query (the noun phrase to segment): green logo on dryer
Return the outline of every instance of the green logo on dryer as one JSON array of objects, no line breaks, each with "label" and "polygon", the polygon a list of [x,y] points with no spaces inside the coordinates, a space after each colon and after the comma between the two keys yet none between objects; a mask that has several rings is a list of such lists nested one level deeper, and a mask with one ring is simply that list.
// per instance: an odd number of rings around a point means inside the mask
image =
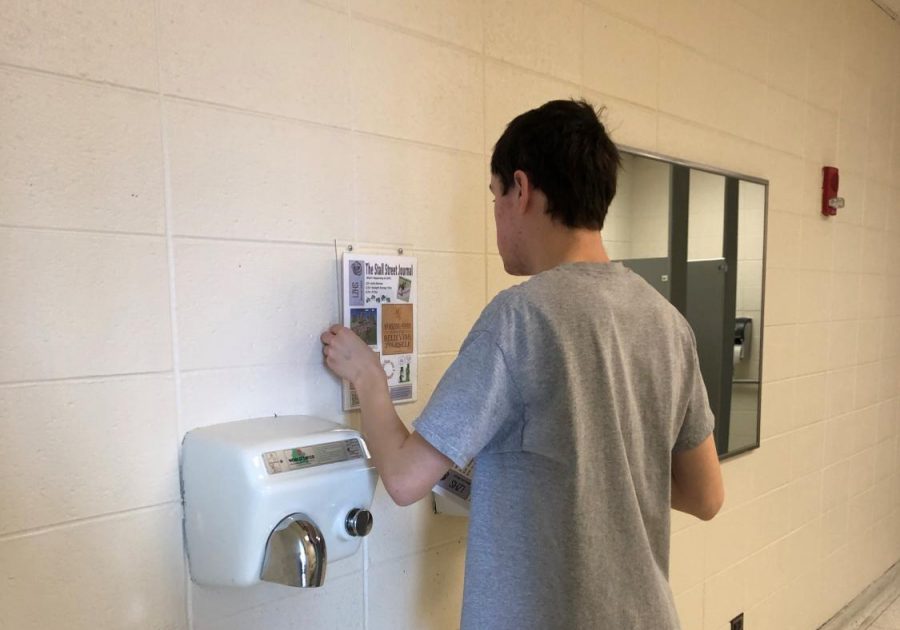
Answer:
[{"label": "green logo on dryer", "polygon": [[311,463],[312,460],[315,459],[315,455],[309,455],[305,454],[300,448],[295,448],[291,450],[291,454],[289,460],[292,464],[296,464],[303,465]]}]

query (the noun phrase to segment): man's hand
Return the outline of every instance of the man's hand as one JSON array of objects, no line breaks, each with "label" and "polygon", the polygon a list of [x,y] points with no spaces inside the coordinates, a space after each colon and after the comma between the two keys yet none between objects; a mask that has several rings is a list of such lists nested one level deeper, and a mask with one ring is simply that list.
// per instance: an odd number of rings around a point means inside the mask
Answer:
[{"label": "man's hand", "polygon": [[384,378],[384,372],[377,355],[353,332],[348,328],[338,325],[333,325],[321,335],[326,365],[338,376],[358,386],[361,380],[379,375]]},{"label": "man's hand", "polygon": [[410,434],[398,416],[392,403],[385,374],[377,355],[351,329],[338,325],[333,325],[321,335],[326,365],[337,375],[351,382],[356,389],[360,403],[362,429],[374,463],[387,491],[398,505],[408,505],[424,497],[454,463],[416,433]]}]

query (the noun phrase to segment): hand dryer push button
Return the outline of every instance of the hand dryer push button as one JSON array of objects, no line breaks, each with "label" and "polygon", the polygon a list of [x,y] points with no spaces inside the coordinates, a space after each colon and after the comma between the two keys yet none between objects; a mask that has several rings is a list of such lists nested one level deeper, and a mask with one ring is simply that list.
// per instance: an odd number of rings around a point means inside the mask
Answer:
[{"label": "hand dryer push button", "polygon": [[363,537],[369,534],[373,525],[373,516],[368,510],[364,509],[355,508],[348,513],[345,524],[347,532],[352,536],[358,536]]}]

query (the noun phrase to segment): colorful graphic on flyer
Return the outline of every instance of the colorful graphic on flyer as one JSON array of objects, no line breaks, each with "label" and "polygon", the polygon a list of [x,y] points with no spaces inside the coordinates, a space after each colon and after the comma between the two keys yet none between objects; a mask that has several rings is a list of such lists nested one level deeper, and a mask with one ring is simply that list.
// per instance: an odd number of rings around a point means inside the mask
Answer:
[{"label": "colorful graphic on flyer", "polygon": [[350,310],[350,324],[349,328],[355,333],[369,346],[378,346],[378,334],[377,317],[378,312],[376,308],[355,308]]}]

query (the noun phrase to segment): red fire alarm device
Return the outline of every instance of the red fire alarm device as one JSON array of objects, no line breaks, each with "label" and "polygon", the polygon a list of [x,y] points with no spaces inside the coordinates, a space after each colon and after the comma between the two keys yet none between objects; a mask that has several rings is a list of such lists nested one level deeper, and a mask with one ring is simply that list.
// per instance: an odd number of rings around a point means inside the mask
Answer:
[{"label": "red fire alarm device", "polygon": [[823,170],[822,205],[821,211],[824,216],[836,216],[838,208],[844,208],[844,199],[838,196],[839,182],[839,173],[837,167],[825,166]]}]

